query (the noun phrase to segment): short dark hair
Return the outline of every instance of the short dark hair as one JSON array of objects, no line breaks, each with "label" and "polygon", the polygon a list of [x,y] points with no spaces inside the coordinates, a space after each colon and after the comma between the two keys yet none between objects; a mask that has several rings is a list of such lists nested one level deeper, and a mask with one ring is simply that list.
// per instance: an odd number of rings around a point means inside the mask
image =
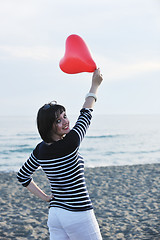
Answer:
[{"label": "short dark hair", "polygon": [[37,115],[37,126],[39,133],[41,137],[44,142],[49,143],[53,142],[52,135],[52,130],[53,124],[59,116],[63,111],[66,111],[64,106],[56,104],[46,104],[40,108]]}]

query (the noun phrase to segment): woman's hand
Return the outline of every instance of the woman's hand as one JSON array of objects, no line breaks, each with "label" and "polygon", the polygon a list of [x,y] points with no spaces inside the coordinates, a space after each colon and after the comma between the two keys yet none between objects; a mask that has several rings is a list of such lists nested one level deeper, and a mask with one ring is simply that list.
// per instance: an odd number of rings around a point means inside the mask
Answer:
[{"label": "woman's hand", "polygon": [[101,83],[103,79],[101,72],[100,74],[100,69],[99,68],[95,70],[93,74],[92,81],[92,85],[99,86]]},{"label": "woman's hand", "polygon": [[100,70],[99,68],[95,70],[92,77],[92,82],[91,87],[89,93],[88,93],[84,103],[83,106],[83,108],[88,108],[92,109],[97,98],[96,96],[98,88],[100,85],[103,79],[101,72],[100,74]]},{"label": "woman's hand", "polygon": [[55,197],[52,195],[52,194],[50,195],[46,195],[46,200],[44,201],[49,202]]},{"label": "woman's hand", "polygon": [[50,195],[45,194],[36,184],[33,180],[32,180],[27,187],[28,190],[36,196],[40,198],[44,201],[48,202],[52,200],[54,197],[52,194]]}]

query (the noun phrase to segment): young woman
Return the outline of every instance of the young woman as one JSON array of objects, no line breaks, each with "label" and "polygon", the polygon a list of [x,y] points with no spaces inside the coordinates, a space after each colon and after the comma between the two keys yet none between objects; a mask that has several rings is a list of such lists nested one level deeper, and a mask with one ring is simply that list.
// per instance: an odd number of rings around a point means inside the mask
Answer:
[{"label": "young woman", "polygon": [[[22,183],[22,185],[35,195],[45,201],[50,202],[48,221],[48,225],[50,234],[50,240],[98,240],[102,239],[97,221],[94,214],[92,205],[86,186],[84,175],[84,162],[82,157],[79,153],[80,144],[85,135],[86,131],[90,124],[93,106],[97,99],[96,95],[98,88],[102,81],[102,76],[98,68],[93,74],[91,87],[89,92],[86,97],[78,119],[74,127],[70,131],[69,121],[66,115],[66,111],[64,107],[54,102],[45,105],[39,109],[37,117],[37,126],[41,137],[43,141],[37,145],[29,158],[20,169],[17,175],[18,180]],[[51,191],[51,196],[47,195],[36,185],[31,176],[33,173],[40,165],[50,181]]]}]

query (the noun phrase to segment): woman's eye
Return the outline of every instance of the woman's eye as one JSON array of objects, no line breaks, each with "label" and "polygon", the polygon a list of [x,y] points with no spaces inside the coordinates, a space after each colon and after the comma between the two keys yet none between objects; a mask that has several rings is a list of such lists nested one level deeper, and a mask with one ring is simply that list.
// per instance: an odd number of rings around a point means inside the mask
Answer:
[{"label": "woman's eye", "polygon": [[64,115],[64,118],[67,118],[67,115]]},{"label": "woman's eye", "polygon": [[57,120],[56,121],[57,124],[61,122],[61,120],[59,119]]}]

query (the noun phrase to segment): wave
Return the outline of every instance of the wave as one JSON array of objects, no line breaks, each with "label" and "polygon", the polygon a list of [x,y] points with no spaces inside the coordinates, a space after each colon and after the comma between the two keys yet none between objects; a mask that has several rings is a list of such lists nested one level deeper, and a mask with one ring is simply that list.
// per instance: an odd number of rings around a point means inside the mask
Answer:
[{"label": "wave", "polygon": [[117,152],[115,151],[116,152],[112,151],[105,152],[104,156],[105,155],[110,155],[108,156],[112,155],[121,154],[123,155],[128,154],[138,155],[136,154],[147,154],[156,153],[160,152],[160,149],[155,149],[157,150],[147,150],[133,151],[118,151]]},{"label": "wave", "polygon": [[38,135],[34,133],[27,133],[23,132],[25,133],[17,133],[16,136],[26,136],[37,137]]},{"label": "wave", "polygon": [[86,136],[86,138],[95,139],[109,138],[115,138],[124,136],[126,135],[121,134],[117,134],[113,135],[109,134],[111,135],[106,135],[92,136]]},{"label": "wave", "polygon": [[19,147],[21,148],[10,149],[2,151],[0,153],[1,154],[7,155],[11,153],[28,153],[33,151],[33,148],[29,147]]}]

